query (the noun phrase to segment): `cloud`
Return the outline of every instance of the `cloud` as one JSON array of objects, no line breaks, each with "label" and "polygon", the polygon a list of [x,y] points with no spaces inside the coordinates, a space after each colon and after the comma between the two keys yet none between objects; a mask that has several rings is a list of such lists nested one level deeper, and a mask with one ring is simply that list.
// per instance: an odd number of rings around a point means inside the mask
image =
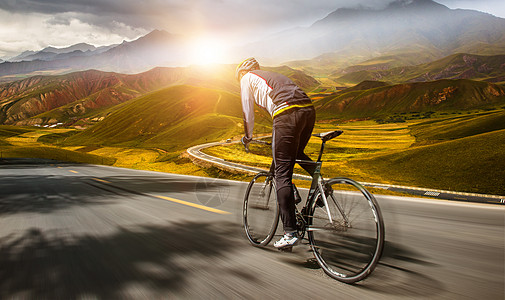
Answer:
[{"label": "cloud", "polygon": [[58,14],[53,16],[39,13],[35,13],[25,14],[0,11],[0,57],[9,57],[14,56],[26,50],[39,50],[48,46],[63,47],[78,43],[85,42],[99,46],[120,43],[126,39],[131,40],[147,33],[148,31],[132,27],[123,23],[115,21],[110,21],[107,27],[102,27],[92,24],[95,22],[84,22],[84,17],[80,14],[67,12]]},{"label": "cloud", "polygon": [[[159,28],[178,33],[187,30],[191,31],[207,29],[228,30],[248,28],[258,28],[269,31],[290,25],[308,25],[339,7],[349,5],[350,1],[338,0],[323,0],[315,1],[293,0],[258,0],[254,1],[242,0],[195,0],[191,1],[169,0],[110,0],[106,1],[100,0],[0,0],[0,9],[8,12],[22,14],[39,14],[56,15],[52,22],[60,24],[68,24],[68,20],[58,14],[70,13],[79,14],[72,16],[82,22],[98,26],[107,26],[111,24],[111,20],[125,24],[129,26],[153,29]],[[358,0],[350,3],[372,5],[388,2],[387,0]]]},{"label": "cloud", "polygon": [[[174,34],[201,35],[214,35],[234,43],[250,42],[283,30],[300,26],[309,26],[340,7],[362,6],[376,8],[384,7],[393,0],[319,0],[315,1],[299,0],[187,0],[71,0],[0,0],[0,49],[0,56],[13,52],[14,45],[31,47],[18,50],[36,50],[42,45],[67,46],[75,42],[85,42],[97,45],[110,44],[134,39],[154,29],[162,29]],[[498,5],[504,8],[503,0],[440,0],[439,2],[454,8],[461,4],[479,3],[480,7]],[[24,36],[25,41],[9,44],[7,42]]]}]

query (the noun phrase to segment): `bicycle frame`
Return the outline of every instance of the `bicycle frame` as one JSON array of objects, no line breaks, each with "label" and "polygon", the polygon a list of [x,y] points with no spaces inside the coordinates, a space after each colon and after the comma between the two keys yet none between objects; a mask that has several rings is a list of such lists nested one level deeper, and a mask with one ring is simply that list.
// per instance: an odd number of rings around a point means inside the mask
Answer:
[{"label": "bicycle frame", "polygon": [[[365,278],[373,271],[381,256],[384,244],[384,222],[377,201],[361,184],[349,178],[339,177],[324,179],[321,173],[322,165],[322,156],[326,142],[339,135],[343,132],[339,130],[312,135],[321,138],[322,142],[317,161],[296,159],[294,162],[300,165],[311,174],[312,178],[306,201],[300,211],[295,205],[296,219],[296,226],[299,238],[303,239],[307,233],[308,239],[318,263],[327,275],[340,281],[351,284]],[[274,175],[274,162],[272,162],[270,172],[259,172],[249,184],[244,199],[243,213],[244,217],[244,226],[248,239],[254,246],[263,247],[267,245],[275,235],[279,219],[279,205],[270,201],[270,194],[275,192],[273,179]],[[263,215],[269,219],[274,211],[274,219],[270,221],[259,218],[249,220],[248,215],[260,214],[248,208],[254,207],[249,200],[253,186],[257,179],[262,182],[259,192],[260,198],[266,198],[267,206],[274,210]],[[339,254],[336,259],[335,253],[340,253],[337,246],[343,246],[344,256]],[[346,246],[346,241],[353,244],[352,249]],[[255,225],[260,230],[255,232]],[[291,251],[291,247],[284,250]]]},{"label": "bicycle frame", "polygon": [[[322,162],[322,157],[326,141],[323,139],[320,149],[317,160],[315,161],[300,160],[296,159],[295,163],[301,164],[312,165],[314,166],[314,172],[312,175],[312,180],[311,185],[308,196],[306,202],[302,211],[307,209],[309,205],[315,201],[317,201],[316,196],[320,193],[326,212],[327,212],[330,223],[334,223],[329,209],[328,200],[325,194],[324,185],[324,180],[321,174]],[[332,199],[347,225],[349,223],[348,219],[341,206],[339,202]],[[274,162],[273,161],[269,172],[273,174],[273,166]],[[302,217],[307,217],[302,214]],[[319,191],[319,193],[316,192]]]},{"label": "bicycle frame", "polygon": [[[330,223],[334,222],[333,221],[329,209],[328,201],[325,195],[324,190],[323,183],[324,181],[321,174],[321,169],[322,165],[321,156],[320,156],[317,162],[309,161],[297,160],[294,162],[301,163],[311,164],[315,165],[315,170],[312,176],[312,181],[311,185],[305,206],[307,208],[309,204],[314,202],[317,195],[320,194],[325,207],[327,212]],[[341,206],[337,203],[337,208]],[[340,212],[343,213],[343,211],[339,208]],[[315,193],[318,191],[319,189],[319,193]],[[322,147],[324,147],[324,142]],[[321,152],[322,154],[322,149]]]}]

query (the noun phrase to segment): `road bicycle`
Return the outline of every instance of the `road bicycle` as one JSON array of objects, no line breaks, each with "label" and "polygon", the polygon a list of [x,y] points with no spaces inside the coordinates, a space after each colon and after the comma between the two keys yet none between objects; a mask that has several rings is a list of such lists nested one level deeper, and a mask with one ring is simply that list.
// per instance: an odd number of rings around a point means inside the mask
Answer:
[{"label": "road bicycle", "polygon": [[[341,177],[326,180],[321,176],[322,156],[326,142],[340,135],[344,131],[338,130],[312,135],[321,138],[322,142],[317,161],[308,161],[296,160],[297,163],[313,164],[315,170],[305,203],[301,209],[296,209],[298,237],[304,239],[306,234],[313,253],[318,263],[327,275],[335,279],[347,283],[354,283],[364,279],[373,271],[381,256],[384,244],[384,223],[379,206],[374,196],[360,184],[352,179]],[[267,246],[276,233],[279,220],[279,208],[276,196],[275,181],[271,172],[260,172],[252,179],[247,188],[244,199],[243,208],[243,222],[247,238],[253,246],[262,247]]]}]

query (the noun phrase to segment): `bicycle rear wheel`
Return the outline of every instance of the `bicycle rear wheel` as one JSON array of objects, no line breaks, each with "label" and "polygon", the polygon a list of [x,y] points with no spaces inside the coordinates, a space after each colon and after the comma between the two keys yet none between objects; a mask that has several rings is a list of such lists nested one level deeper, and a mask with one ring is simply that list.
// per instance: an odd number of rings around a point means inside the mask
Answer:
[{"label": "bicycle rear wheel", "polygon": [[246,234],[252,245],[260,247],[265,246],[270,242],[274,235],[277,228],[279,217],[278,203],[276,196],[276,188],[273,178],[269,173],[261,172],[254,177],[248,186],[245,194],[243,206],[243,221]]},{"label": "bicycle rear wheel", "polygon": [[[352,283],[362,280],[371,273],[380,259],[384,243],[384,225],[381,213],[376,200],[367,190],[358,183],[348,178],[333,178],[325,183],[325,192],[328,206],[326,206],[319,195],[311,206],[308,230],[309,241],[317,261],[325,272],[333,278],[346,283]],[[331,219],[328,214],[329,210]]]}]

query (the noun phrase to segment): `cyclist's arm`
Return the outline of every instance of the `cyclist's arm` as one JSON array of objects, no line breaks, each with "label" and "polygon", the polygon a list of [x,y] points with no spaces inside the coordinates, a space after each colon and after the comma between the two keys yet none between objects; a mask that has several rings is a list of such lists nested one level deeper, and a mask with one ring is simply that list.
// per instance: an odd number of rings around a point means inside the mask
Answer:
[{"label": "cyclist's arm", "polygon": [[243,114],[244,128],[245,136],[248,141],[252,140],[254,125],[254,100],[253,93],[249,85],[246,80],[242,80],[241,85],[241,95]]}]

